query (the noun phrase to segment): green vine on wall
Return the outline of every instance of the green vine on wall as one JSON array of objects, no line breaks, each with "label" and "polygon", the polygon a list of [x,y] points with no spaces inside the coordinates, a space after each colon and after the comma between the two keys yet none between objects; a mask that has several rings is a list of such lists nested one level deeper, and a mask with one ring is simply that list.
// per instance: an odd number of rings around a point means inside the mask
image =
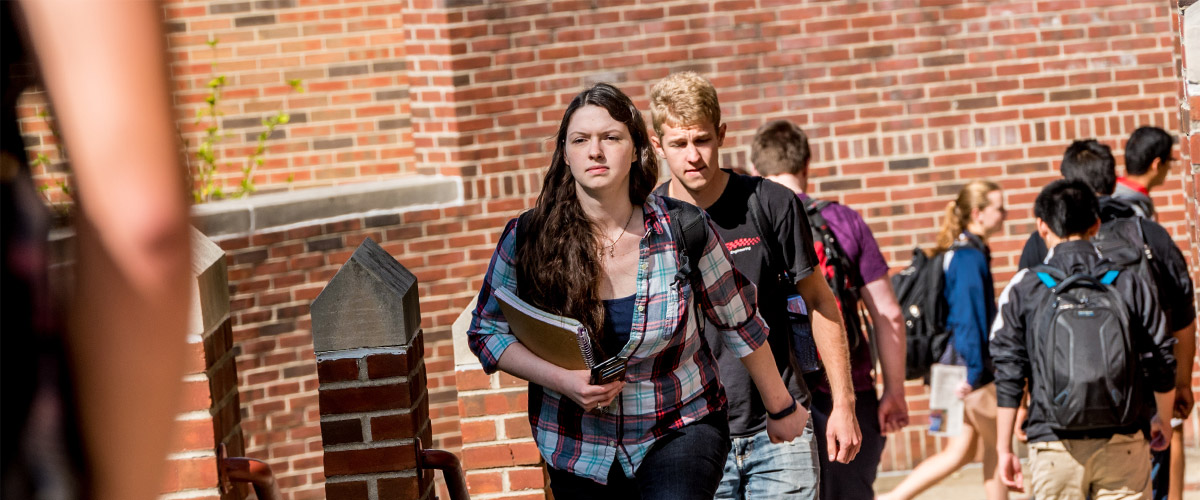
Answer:
[{"label": "green vine on wall", "polygon": [[[238,198],[246,196],[256,191],[253,176],[254,169],[263,165],[267,143],[276,129],[290,122],[290,114],[282,110],[262,119],[263,131],[258,134],[255,149],[246,159],[241,168],[242,178],[235,191],[227,193],[215,177],[222,161],[217,145],[231,134],[221,127],[220,118],[223,114],[219,108],[222,97],[222,92],[228,81],[226,75],[219,75],[212,78],[207,85],[209,92],[205,99],[206,106],[197,110],[196,124],[203,123],[207,117],[208,122],[196,152],[196,157],[200,162],[193,173],[193,197],[196,204],[229,197]],[[302,94],[305,90],[300,79],[292,79],[287,82],[292,91]],[[211,64],[215,72],[218,40],[214,38],[207,42],[214,54],[214,60]],[[229,161],[226,165],[231,167],[235,164]]]},{"label": "green vine on wall", "polygon": [[[37,189],[45,199],[47,205],[56,216],[65,217],[70,213],[73,202],[73,191],[68,181],[70,174],[70,167],[66,157],[66,153],[60,133],[52,118],[52,114],[47,107],[42,107],[37,114],[45,123],[55,141],[55,147],[59,162],[64,171],[64,179],[58,179],[52,184],[40,184]],[[39,152],[30,163],[33,168],[40,166],[48,173],[52,170],[54,163],[46,154]],[[56,202],[50,194],[52,189],[56,189],[63,194],[64,199]]]},{"label": "green vine on wall", "polygon": [[[200,124],[207,118],[208,122],[195,154],[200,163],[194,168],[189,160],[185,165],[191,182],[189,186],[194,203],[202,203],[229,197],[238,198],[246,196],[256,191],[253,175],[256,168],[264,164],[267,151],[267,144],[275,130],[291,121],[290,114],[282,110],[262,119],[261,123],[264,128],[257,136],[254,150],[245,160],[241,168],[242,178],[233,192],[226,192],[216,177],[220,165],[233,166],[235,161],[223,161],[218,146],[230,133],[221,127],[220,118],[224,113],[219,110],[223,91],[229,80],[225,75],[216,75],[207,84],[209,92],[205,99],[206,106],[196,111],[196,124]],[[71,173],[63,142],[48,105],[37,113],[46,123],[49,131],[54,138],[59,163],[64,173],[64,179],[59,179],[54,182],[41,184],[38,188],[49,208],[57,215],[64,218],[68,216],[74,204],[75,193],[69,181]],[[30,162],[31,167],[43,167],[45,172],[50,172],[56,163],[45,154],[39,152]],[[300,79],[291,79],[286,82],[292,91],[299,93],[306,92]],[[214,54],[214,60],[211,65],[215,73],[218,40],[214,38],[207,42]],[[51,193],[55,188],[63,194],[62,200],[56,201]],[[180,131],[180,141],[186,147],[187,142]],[[293,180],[289,175],[288,182]]]}]

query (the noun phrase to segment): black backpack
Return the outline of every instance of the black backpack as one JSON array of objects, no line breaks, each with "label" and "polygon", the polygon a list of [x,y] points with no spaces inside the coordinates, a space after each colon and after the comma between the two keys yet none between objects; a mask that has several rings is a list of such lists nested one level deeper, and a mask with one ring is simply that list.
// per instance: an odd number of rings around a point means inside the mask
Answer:
[{"label": "black backpack", "polygon": [[860,347],[863,341],[863,326],[871,326],[860,313],[859,305],[861,298],[860,288],[864,285],[857,266],[850,259],[820,212],[833,202],[809,198],[804,205],[809,221],[815,249],[818,256],[819,266],[838,302],[847,335],[849,350],[852,352]]},{"label": "black backpack", "polygon": [[798,372],[806,374],[820,371],[822,367],[812,330],[808,306],[795,289],[795,280],[785,265],[781,256],[783,251],[777,248],[778,243],[777,238],[768,236],[774,233],[765,231],[767,218],[766,210],[761,201],[759,191],[766,181],[760,177],[752,177],[755,184],[747,200],[747,214],[757,233],[763,240],[768,268],[776,272],[774,285],[777,291],[787,297],[787,322],[791,332],[790,344],[795,368]]},{"label": "black backpack", "polygon": [[1051,292],[1050,298],[1038,305],[1026,342],[1032,369],[1032,397],[1045,412],[1046,422],[1055,430],[1077,431],[1128,426],[1138,423],[1144,392],[1141,382],[1140,354],[1129,332],[1129,318],[1125,300],[1112,285],[1122,269],[1105,261],[1097,274],[1079,273],[1068,275],[1059,269],[1046,265],[1040,265],[1030,269]]},{"label": "black backpack", "polygon": [[[906,380],[925,379],[930,375],[931,366],[939,360],[948,346],[952,333],[946,327],[949,306],[943,295],[945,280],[944,267],[946,252],[942,252],[930,257],[919,247],[914,249],[911,265],[892,277],[892,285],[906,325]],[[949,250],[955,250],[965,247],[977,247],[971,240],[964,241],[956,239]]]},{"label": "black backpack", "polygon": [[1127,272],[1131,272],[1148,283],[1153,293],[1157,296],[1157,284],[1153,270],[1154,255],[1146,242],[1140,217],[1127,217],[1110,220],[1101,224],[1100,231],[1090,240],[1104,258]]},{"label": "black backpack", "polygon": [[915,248],[910,266],[892,277],[892,285],[906,325],[907,356],[905,378],[909,380],[928,378],[932,365],[943,355],[951,335],[945,325],[949,307],[943,296],[944,280],[943,266],[945,251],[930,257],[921,248]]}]

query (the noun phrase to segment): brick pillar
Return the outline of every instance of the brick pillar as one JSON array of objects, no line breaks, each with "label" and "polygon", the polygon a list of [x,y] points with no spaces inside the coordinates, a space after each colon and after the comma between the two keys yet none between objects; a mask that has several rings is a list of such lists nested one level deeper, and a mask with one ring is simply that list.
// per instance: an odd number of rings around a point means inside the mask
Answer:
[{"label": "brick pillar", "polygon": [[452,326],[463,447],[462,460],[469,491],[474,499],[490,499],[539,500],[547,497],[542,459],[532,438],[528,416],[527,382],[503,372],[485,374],[478,360],[466,347],[466,331],[476,302],[472,301]]},{"label": "brick pillar", "polygon": [[362,243],[311,305],[314,350],[317,358],[321,422],[327,497],[333,499],[428,499],[433,497],[433,472],[416,470],[420,445],[432,443],[416,277],[369,238]]},{"label": "brick pillar", "polygon": [[194,280],[187,339],[191,350],[188,360],[189,366],[183,384],[184,402],[177,420],[177,425],[162,493],[173,493],[192,498],[232,500],[245,498],[250,490],[244,485],[221,485],[217,464],[217,447],[224,443],[228,457],[244,456],[244,443],[241,429],[236,367],[232,341],[229,296],[224,251],[197,230],[192,229],[193,272]]},{"label": "brick pillar", "polygon": [[[1193,281],[1200,284],[1200,253],[1197,249],[1200,244],[1200,229],[1196,226],[1200,218],[1200,153],[1200,99],[1200,7],[1195,6],[1195,0],[1178,0],[1178,17],[1173,20],[1172,25],[1177,31],[1175,56],[1180,80],[1179,95],[1180,117],[1180,150],[1182,159],[1183,179],[1187,226],[1192,250],[1188,255]],[[1200,417],[1195,410],[1185,424],[1185,441],[1188,446],[1197,446],[1196,436],[1200,430]],[[1199,385],[1195,370],[1193,372],[1193,392]],[[1200,485],[1188,484],[1189,489],[1200,489]],[[1195,366],[1200,369],[1200,362]]]}]

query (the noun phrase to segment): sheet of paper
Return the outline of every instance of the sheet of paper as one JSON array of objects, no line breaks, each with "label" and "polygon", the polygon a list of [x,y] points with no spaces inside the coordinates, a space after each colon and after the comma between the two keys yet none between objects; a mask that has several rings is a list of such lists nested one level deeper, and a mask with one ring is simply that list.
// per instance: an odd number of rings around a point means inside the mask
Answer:
[{"label": "sheet of paper", "polygon": [[930,423],[929,432],[934,435],[949,437],[958,435],[961,431],[964,417],[963,413],[964,409],[963,401],[956,396],[955,391],[966,379],[967,367],[941,364],[933,364],[931,370],[930,395],[929,403],[930,407]]}]

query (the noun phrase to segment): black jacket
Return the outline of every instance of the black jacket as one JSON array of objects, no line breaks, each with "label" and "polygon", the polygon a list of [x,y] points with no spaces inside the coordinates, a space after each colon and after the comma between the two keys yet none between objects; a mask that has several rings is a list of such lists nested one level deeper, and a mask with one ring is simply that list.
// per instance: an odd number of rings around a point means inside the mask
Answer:
[{"label": "black jacket", "polygon": [[[1187,261],[1166,229],[1152,220],[1141,217],[1140,221],[1144,236],[1154,258],[1150,266],[1154,276],[1161,305],[1166,316],[1170,333],[1178,331],[1189,325],[1196,317],[1193,301],[1194,293],[1192,280],[1188,270]],[[1034,231],[1027,241],[1019,260],[1019,268],[1024,269],[1043,263],[1047,255],[1045,241]],[[1136,217],[1136,213],[1128,202],[1107,196],[1100,196],[1100,218],[1103,223],[1118,218]]]},{"label": "black jacket", "polygon": [[[1051,291],[1028,269],[1021,269],[1001,294],[997,319],[994,324],[989,346],[995,367],[998,405],[1005,408],[1017,408],[1032,370],[1028,346],[1032,345],[1030,338],[1043,332],[1033,331],[1037,307],[1050,299]],[[1140,360],[1146,378],[1140,382],[1154,392],[1165,393],[1174,388],[1175,364],[1173,349],[1175,342],[1150,286],[1135,274],[1122,272],[1113,284],[1125,300],[1128,311],[1130,333],[1136,348],[1151,355]],[[1142,407],[1143,422],[1131,428],[1116,428],[1077,433],[1052,430],[1045,421],[1045,410],[1037,397],[1030,397],[1029,416],[1023,425],[1030,442],[1086,438],[1107,438],[1114,434],[1130,434],[1142,429],[1148,435],[1149,420],[1156,410],[1153,398],[1149,396]],[[1059,245],[1048,255],[1047,264],[1070,274],[1077,272],[1095,273],[1101,260],[1096,248],[1088,241],[1069,241]]]}]

